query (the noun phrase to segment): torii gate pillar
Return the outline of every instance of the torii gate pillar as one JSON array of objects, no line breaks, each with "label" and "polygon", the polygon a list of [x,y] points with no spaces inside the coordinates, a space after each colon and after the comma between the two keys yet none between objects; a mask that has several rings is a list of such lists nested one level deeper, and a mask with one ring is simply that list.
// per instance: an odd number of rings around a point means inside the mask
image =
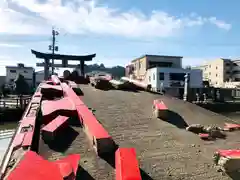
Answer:
[{"label": "torii gate pillar", "polygon": [[44,69],[44,80],[48,80],[49,76],[49,59],[43,59],[45,60]]},{"label": "torii gate pillar", "polygon": [[81,64],[80,68],[81,72],[81,76],[84,76],[85,74],[84,70],[85,64],[84,62],[86,61],[82,60],[81,59]]}]

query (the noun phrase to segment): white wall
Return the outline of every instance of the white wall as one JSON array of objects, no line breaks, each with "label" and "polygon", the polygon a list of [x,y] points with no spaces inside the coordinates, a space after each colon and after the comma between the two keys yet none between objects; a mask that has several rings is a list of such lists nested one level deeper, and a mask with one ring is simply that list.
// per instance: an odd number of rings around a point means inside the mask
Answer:
[{"label": "white wall", "polygon": [[[15,80],[16,76],[19,74],[23,75],[26,80],[29,84],[32,84],[33,76],[34,69],[33,68],[15,67],[6,67],[6,83],[10,83],[10,82]],[[14,71],[16,72],[13,72]]]},{"label": "white wall", "polygon": [[[153,68],[148,70],[147,76],[145,80],[146,83],[151,84],[151,85],[154,90],[162,88],[160,87],[162,82],[164,88],[169,88],[171,83],[169,75],[171,74],[169,73],[189,73],[190,75],[190,80],[189,84],[191,88],[198,88],[202,87],[202,71],[197,69],[192,70],[188,70],[180,68],[163,68],[157,67],[159,68]],[[160,80],[160,72],[163,73],[164,73],[164,80]],[[151,76],[151,81],[149,81],[149,77]],[[155,74],[155,80],[154,77],[153,77]],[[184,81],[181,82],[184,83]]]},{"label": "white wall", "polygon": [[157,72],[157,68],[151,68],[153,69],[149,69],[147,72],[146,76],[145,81],[147,84],[151,84],[152,89],[155,90],[157,89],[157,83],[158,77]]}]

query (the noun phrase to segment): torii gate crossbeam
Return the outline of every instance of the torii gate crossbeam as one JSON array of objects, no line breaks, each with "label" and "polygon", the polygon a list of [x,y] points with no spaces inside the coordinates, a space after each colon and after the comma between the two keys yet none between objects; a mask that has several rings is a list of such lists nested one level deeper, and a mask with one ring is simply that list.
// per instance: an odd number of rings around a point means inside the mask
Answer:
[{"label": "torii gate crossbeam", "polygon": [[[92,61],[93,58],[96,57],[96,54],[86,55],[82,56],[76,55],[70,55],[54,54],[38,52],[34,50],[31,50],[32,54],[33,54],[37,57],[36,58],[44,59],[44,62],[42,63],[37,63],[36,65],[39,67],[44,67],[44,79],[47,80],[49,76],[49,67],[65,67],[74,68],[79,66],[77,65],[72,65],[68,64],[68,62],[69,60],[74,61],[79,61],[81,71],[81,75],[84,76],[84,67],[85,61]],[[50,63],[50,59],[62,60],[62,64],[52,64]]]}]

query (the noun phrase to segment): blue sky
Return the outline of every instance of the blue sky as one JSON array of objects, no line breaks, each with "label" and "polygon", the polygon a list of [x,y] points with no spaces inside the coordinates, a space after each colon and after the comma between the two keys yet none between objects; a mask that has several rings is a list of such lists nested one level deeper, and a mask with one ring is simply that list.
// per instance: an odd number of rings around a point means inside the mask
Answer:
[{"label": "blue sky", "polygon": [[31,48],[47,53],[50,42],[52,25],[61,32],[58,37],[59,53],[76,54],[86,54],[97,53],[97,57],[91,63],[103,63],[107,66],[121,65],[125,65],[134,58],[146,54],[153,54],[176,55],[184,57],[184,64],[196,65],[208,60],[219,57],[232,58],[240,58],[240,44],[239,40],[240,24],[240,19],[238,7],[240,7],[240,1],[235,0],[231,0],[231,3],[225,0],[196,0],[194,1],[186,0],[84,0],[0,0],[0,75],[5,73],[4,65],[13,65],[20,61],[30,66],[34,66],[38,60],[29,52]]}]

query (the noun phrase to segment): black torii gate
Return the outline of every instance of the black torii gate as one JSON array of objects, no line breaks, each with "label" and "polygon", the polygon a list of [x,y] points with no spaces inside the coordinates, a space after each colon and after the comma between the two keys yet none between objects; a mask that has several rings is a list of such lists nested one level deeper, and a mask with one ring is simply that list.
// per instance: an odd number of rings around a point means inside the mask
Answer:
[{"label": "black torii gate", "polygon": [[[56,54],[44,53],[38,52],[34,50],[31,50],[32,54],[33,54],[37,57],[36,58],[44,59],[44,62],[35,64],[39,67],[44,67],[44,78],[46,81],[49,76],[49,67],[61,67],[65,68],[66,67],[71,68],[75,68],[79,67],[79,65],[76,65],[68,64],[68,61],[80,61],[80,65],[81,74],[83,77],[85,73],[84,71],[84,67],[85,61],[92,61],[93,58],[96,57],[96,54],[86,55],[85,56],[69,55]],[[50,63],[50,59],[53,59],[62,60],[62,64],[54,64]]]}]

